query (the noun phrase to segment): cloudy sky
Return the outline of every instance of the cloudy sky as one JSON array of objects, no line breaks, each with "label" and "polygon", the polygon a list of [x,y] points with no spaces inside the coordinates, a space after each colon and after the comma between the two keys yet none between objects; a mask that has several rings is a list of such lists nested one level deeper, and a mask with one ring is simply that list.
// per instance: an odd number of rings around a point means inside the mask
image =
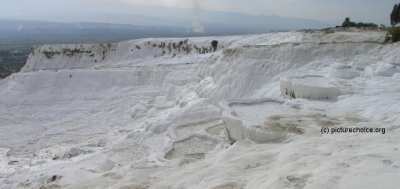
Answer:
[{"label": "cloudy sky", "polygon": [[128,14],[133,14],[131,7],[137,4],[173,7],[180,8],[198,8],[215,11],[235,12],[256,15],[263,14],[268,16],[273,15],[284,17],[293,17],[320,20],[335,25],[340,25],[345,17],[351,17],[352,21],[372,22],[379,24],[389,25],[389,15],[395,3],[399,3],[398,0],[0,0],[0,18],[30,19],[41,20],[51,20],[52,15],[62,15],[65,19],[69,15],[80,14],[84,13],[89,14],[102,12]]}]

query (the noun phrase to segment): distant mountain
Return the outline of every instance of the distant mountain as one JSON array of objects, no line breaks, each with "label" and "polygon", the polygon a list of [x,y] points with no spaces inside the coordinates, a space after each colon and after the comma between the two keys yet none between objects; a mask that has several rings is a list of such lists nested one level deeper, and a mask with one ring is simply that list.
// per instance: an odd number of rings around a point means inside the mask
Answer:
[{"label": "distant mountain", "polygon": [[[58,13],[54,11],[44,12],[32,12],[25,15],[33,14],[37,16],[15,16],[10,18],[22,20],[36,20],[56,22],[72,22],[77,23],[81,22],[102,23],[125,24],[140,26],[178,27],[183,28],[189,32],[194,32],[194,22],[198,22],[204,28],[204,32],[209,34],[216,33],[214,32],[228,29],[232,33],[242,34],[246,33],[250,34],[284,30],[315,29],[327,27],[328,23],[316,20],[295,18],[284,18],[276,16],[271,16],[259,15],[255,16],[241,13],[223,12],[200,10],[196,13],[191,9],[183,9],[158,6],[136,5],[127,3],[120,6],[124,8],[117,11],[96,10],[88,11],[65,10]],[[73,14],[68,13],[73,11]]]},{"label": "distant mountain", "polygon": [[32,12],[11,16],[10,19],[0,19],[0,49],[21,48],[27,48],[33,45],[45,44],[74,43],[110,43],[139,38],[174,37],[217,36],[228,35],[259,34],[275,31],[307,29],[317,29],[327,27],[327,23],[315,20],[295,18],[284,18],[276,16],[272,16],[258,15],[256,16],[238,13],[209,11],[203,10],[196,12],[190,9],[181,9],[168,7],[154,6],[149,6],[126,4],[123,10],[117,12],[100,10],[84,11],[71,10],[67,8],[58,12],[54,10],[46,12]]},{"label": "distant mountain", "polygon": [[[127,24],[92,23],[87,22],[75,23],[48,22],[42,21],[10,20],[11,19],[0,19],[0,49],[25,48],[29,48],[33,45],[48,44],[65,44],[88,43],[113,43],[125,40],[141,38],[160,37],[180,37],[203,36],[208,34],[201,33],[187,32],[187,29],[183,27],[157,26],[139,26]],[[213,34],[218,35],[224,35],[230,32],[225,30]]]}]

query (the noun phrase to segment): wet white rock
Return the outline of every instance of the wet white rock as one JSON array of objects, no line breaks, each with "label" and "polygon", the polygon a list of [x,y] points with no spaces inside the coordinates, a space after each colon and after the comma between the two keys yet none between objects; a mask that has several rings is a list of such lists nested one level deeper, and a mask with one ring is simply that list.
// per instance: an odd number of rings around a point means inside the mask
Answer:
[{"label": "wet white rock", "polygon": [[[385,32],[331,29],[335,32],[317,31],[279,32],[255,35],[188,38],[157,38],[126,41],[115,44],[50,45],[36,46],[22,71],[0,81],[0,188],[56,188],[117,188],[142,187],[163,188],[276,188],[293,187],[316,188],[398,188],[399,167],[398,146],[400,116],[399,111],[400,104],[399,43],[383,44]],[[381,133],[351,133],[321,134],[322,127],[330,128],[339,127],[347,128],[362,127],[379,128]],[[210,48],[212,40],[217,40],[219,48],[215,52]]]}]

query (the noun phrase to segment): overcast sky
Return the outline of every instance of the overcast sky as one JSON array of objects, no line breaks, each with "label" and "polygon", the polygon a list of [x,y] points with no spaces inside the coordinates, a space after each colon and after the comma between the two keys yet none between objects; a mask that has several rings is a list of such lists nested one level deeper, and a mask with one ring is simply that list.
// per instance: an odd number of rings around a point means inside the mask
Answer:
[{"label": "overcast sky", "polygon": [[117,13],[130,14],[127,4],[133,5],[135,4],[164,6],[182,8],[193,8],[195,7],[208,10],[219,11],[244,13],[254,15],[264,14],[268,16],[273,15],[284,17],[292,17],[312,19],[323,21],[336,25],[340,25],[343,21],[345,17],[351,17],[352,21],[372,22],[378,24],[382,24],[389,25],[389,15],[395,3],[399,3],[398,0],[0,0],[0,18],[20,18],[24,19],[31,18],[37,20],[54,14],[67,16],[73,14],[97,12],[112,12]]}]

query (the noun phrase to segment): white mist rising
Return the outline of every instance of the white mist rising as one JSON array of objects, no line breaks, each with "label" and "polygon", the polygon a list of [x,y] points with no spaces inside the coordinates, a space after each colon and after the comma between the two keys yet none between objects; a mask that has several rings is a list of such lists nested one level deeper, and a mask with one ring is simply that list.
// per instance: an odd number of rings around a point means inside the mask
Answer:
[{"label": "white mist rising", "polygon": [[201,8],[201,1],[203,0],[192,0],[193,6],[192,19],[194,20],[192,26],[193,24],[194,29],[193,31],[197,33],[203,33],[205,32],[204,28],[201,23],[201,15],[202,17]]}]

